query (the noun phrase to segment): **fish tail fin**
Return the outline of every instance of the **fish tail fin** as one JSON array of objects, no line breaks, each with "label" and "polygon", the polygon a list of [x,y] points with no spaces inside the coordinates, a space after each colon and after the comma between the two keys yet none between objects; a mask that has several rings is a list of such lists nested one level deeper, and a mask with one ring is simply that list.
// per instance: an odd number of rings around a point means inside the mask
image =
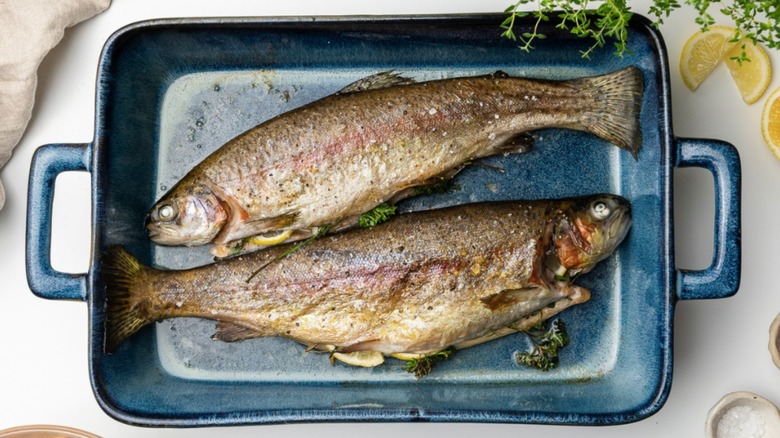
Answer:
[{"label": "fish tail fin", "polygon": [[583,86],[595,92],[596,106],[586,114],[586,118],[583,124],[584,129],[630,152],[636,158],[642,146],[642,138],[639,117],[644,89],[644,79],[640,70],[632,65],[621,70],[609,74],[579,80],[584,82]]},{"label": "fish tail fin", "polygon": [[108,249],[104,255],[102,265],[106,288],[106,319],[105,352],[112,352],[125,340],[146,325],[156,320],[149,312],[149,301],[146,299],[149,293],[147,277],[150,269],[144,266],[140,262],[121,247],[115,246]]}]

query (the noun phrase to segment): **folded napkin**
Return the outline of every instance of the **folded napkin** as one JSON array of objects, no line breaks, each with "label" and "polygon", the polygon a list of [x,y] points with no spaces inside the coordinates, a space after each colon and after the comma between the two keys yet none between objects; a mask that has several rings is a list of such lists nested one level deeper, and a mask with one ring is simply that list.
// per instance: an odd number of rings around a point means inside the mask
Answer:
[{"label": "folded napkin", "polygon": [[[0,0],[0,62],[0,170],[11,157],[13,148],[17,145],[31,117],[37,81],[37,69],[44,56],[62,39],[65,28],[72,26],[105,10],[110,5],[110,0]],[[0,180],[0,210],[3,206],[5,201],[5,191]]]}]

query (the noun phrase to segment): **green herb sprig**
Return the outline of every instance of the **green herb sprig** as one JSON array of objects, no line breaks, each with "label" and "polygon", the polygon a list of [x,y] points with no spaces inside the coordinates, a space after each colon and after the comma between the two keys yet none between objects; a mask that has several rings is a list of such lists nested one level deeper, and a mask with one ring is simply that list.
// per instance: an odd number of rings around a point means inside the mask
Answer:
[{"label": "green herb sprig", "polygon": [[434,365],[439,362],[450,359],[455,354],[455,348],[449,347],[434,354],[427,355],[421,358],[408,360],[404,370],[411,373],[414,373],[416,378],[420,378],[430,373]]},{"label": "green herb sprig", "polygon": [[[539,31],[540,23],[554,19],[558,20],[557,28],[567,30],[575,35],[592,39],[594,44],[581,53],[586,58],[597,48],[604,46],[609,38],[615,46],[615,55],[622,56],[630,52],[627,42],[628,32],[628,23],[633,14],[627,0],[606,0],[593,10],[590,9],[593,3],[587,0],[518,0],[504,11],[508,15],[501,25],[502,36],[521,43],[520,49],[527,51],[533,49],[533,41],[545,38]],[[711,9],[718,8],[717,13],[733,21],[736,25],[737,31],[732,42],[740,41],[744,39],[763,44],[772,49],[780,49],[780,4],[775,0],[742,0],[726,3],[720,0],[654,0],[647,13],[655,20],[654,25],[658,27],[675,11],[686,5],[694,8],[697,13],[696,23],[703,31],[716,22]],[[537,18],[532,29],[517,35],[515,27],[517,19],[531,15]],[[738,61],[748,61],[744,49]],[[526,10],[525,5],[532,5],[532,10]]]},{"label": "green herb sprig", "polygon": [[358,223],[360,227],[365,228],[372,227],[385,222],[397,213],[397,206],[383,203],[364,213],[358,218]]},{"label": "green herb sprig", "polygon": [[[509,15],[501,25],[504,30],[501,36],[523,43],[518,47],[525,51],[530,51],[533,47],[532,43],[536,40],[546,38],[539,31],[540,23],[549,21],[553,18],[558,18],[557,28],[567,30],[575,36],[593,38],[594,44],[581,53],[583,57],[588,58],[595,49],[604,45],[608,38],[613,38],[616,50],[618,57],[630,52],[627,46],[628,23],[633,15],[625,0],[605,0],[596,10],[589,10],[590,2],[586,0],[519,0],[504,11]],[[532,14],[536,19],[533,29],[518,35],[514,32],[515,20]],[[532,11],[520,10],[523,6],[536,3],[536,10]]]},{"label": "green herb sprig", "polygon": [[542,371],[548,371],[557,367],[559,363],[559,351],[569,344],[570,340],[564,322],[558,319],[551,322],[549,330],[544,322],[539,324],[526,331],[533,345],[531,352],[517,352],[514,359],[520,364],[539,369]]}]

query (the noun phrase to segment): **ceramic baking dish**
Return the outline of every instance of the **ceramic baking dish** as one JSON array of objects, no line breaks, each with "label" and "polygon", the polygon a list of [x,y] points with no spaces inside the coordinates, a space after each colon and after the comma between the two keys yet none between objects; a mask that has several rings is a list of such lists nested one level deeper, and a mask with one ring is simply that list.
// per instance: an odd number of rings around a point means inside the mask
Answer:
[{"label": "ceramic baking dish", "polygon": [[[128,423],[152,426],[196,426],[314,421],[422,421],[519,422],[570,424],[614,424],[639,420],[657,411],[667,398],[672,378],[672,325],[675,302],[682,299],[721,298],[737,292],[740,276],[740,163],[735,147],[719,141],[675,138],[671,125],[669,71],[662,37],[642,17],[633,18],[627,39],[632,53],[620,58],[604,47],[583,60],[581,53],[591,43],[542,24],[546,35],[529,54],[499,36],[501,15],[409,17],[177,19],[142,22],[120,30],[108,40],[99,63],[94,141],[84,144],[49,144],[36,151],[30,174],[27,239],[27,266],[30,289],[41,298],[83,300],[89,305],[89,370],[96,399],[110,415]],[[210,340],[215,323],[196,319],[176,319],[148,326],[110,355],[103,352],[105,290],[100,256],[110,245],[121,245],[145,263],[162,268],[184,268],[211,261],[206,249],[158,247],[148,241],[143,222],[149,207],[193,165],[232,136],[268,118],[328,94],[361,77],[388,70],[420,79],[482,74],[502,70],[512,75],[557,79],[589,76],[614,71],[631,64],[641,69],[646,84],[640,117],[644,146],[637,158],[589,134],[553,129],[538,131],[534,148],[526,154],[493,157],[460,173],[451,192],[410,199],[402,204],[403,211],[491,199],[536,199],[606,192],[618,193],[632,201],[634,225],[618,253],[578,282],[592,290],[592,300],[562,313],[572,340],[557,369],[543,373],[515,363],[513,353],[528,347],[522,333],[458,352],[453,359],[438,365],[432,374],[418,380],[393,359],[374,369],[329,364],[327,358],[285,339],[256,339],[230,344]],[[702,271],[686,272],[675,268],[672,206],[673,168],[689,166],[704,167],[713,173],[715,184],[715,250],[712,266]],[[50,220],[55,175],[74,170],[90,172],[92,184],[92,250],[90,271],[76,276],[50,268]]]}]

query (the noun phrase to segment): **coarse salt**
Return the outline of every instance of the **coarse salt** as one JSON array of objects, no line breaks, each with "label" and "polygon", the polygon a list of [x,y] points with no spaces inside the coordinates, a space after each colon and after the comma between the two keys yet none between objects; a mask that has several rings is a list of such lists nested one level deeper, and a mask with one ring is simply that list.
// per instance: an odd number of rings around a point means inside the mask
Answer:
[{"label": "coarse salt", "polygon": [[724,413],[717,425],[717,438],[766,438],[764,418],[754,409],[748,406],[734,406]]}]

